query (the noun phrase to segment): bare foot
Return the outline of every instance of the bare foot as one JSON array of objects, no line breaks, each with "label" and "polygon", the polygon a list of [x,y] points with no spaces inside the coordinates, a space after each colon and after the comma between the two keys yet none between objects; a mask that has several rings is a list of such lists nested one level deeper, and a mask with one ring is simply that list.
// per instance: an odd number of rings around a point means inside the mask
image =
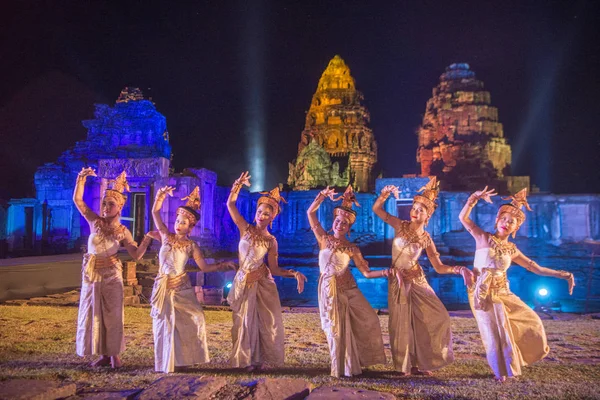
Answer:
[{"label": "bare foot", "polygon": [[504,376],[500,376],[502,377],[495,377],[495,380],[500,383],[504,383],[506,381],[506,377]]},{"label": "bare foot", "polygon": [[428,376],[432,376],[432,372],[427,370],[423,371],[419,370],[418,367],[412,367],[411,370],[411,374],[415,375]]},{"label": "bare foot", "polygon": [[110,364],[110,357],[102,355],[99,359],[98,359],[90,364],[91,367],[95,367],[106,366]]},{"label": "bare foot", "polygon": [[113,369],[120,368],[122,365],[122,363],[119,357],[120,356],[111,356],[110,359],[111,366]]}]

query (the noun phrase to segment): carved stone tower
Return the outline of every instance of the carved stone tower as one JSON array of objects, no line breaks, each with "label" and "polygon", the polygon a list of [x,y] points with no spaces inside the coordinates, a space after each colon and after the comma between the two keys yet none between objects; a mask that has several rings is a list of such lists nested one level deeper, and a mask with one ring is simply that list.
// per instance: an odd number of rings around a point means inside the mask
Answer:
[{"label": "carved stone tower", "polygon": [[[331,158],[331,168],[336,170],[328,173],[322,169],[312,168],[313,171],[321,170],[319,177],[307,177],[307,171],[299,171],[307,168],[298,164],[290,164],[290,178],[288,182],[293,190],[303,190],[327,184],[335,186],[343,182],[348,171],[340,171],[340,168],[348,168],[350,182],[354,187],[355,191],[366,192],[373,188],[372,168],[377,160],[377,145],[371,130],[367,125],[370,120],[370,114],[362,104],[363,96],[355,87],[355,81],[343,59],[336,55],[329,63],[319,81],[317,89],[313,96],[310,108],[307,113],[305,127],[302,133],[298,149],[298,155],[313,141],[324,149]],[[310,154],[319,154],[314,151]],[[303,161],[306,165],[306,156]],[[340,177],[337,172],[342,172]]]},{"label": "carved stone tower", "polygon": [[511,149],[504,137],[503,126],[498,120],[498,109],[491,105],[490,93],[484,90],[484,83],[477,79],[467,63],[451,64],[441,76],[439,85],[433,89],[433,96],[428,100],[423,121],[418,130],[418,139],[417,162],[420,163],[421,175],[426,176],[434,175],[440,178],[445,190],[472,190],[488,185],[500,185],[499,190],[505,191],[510,184]]}]

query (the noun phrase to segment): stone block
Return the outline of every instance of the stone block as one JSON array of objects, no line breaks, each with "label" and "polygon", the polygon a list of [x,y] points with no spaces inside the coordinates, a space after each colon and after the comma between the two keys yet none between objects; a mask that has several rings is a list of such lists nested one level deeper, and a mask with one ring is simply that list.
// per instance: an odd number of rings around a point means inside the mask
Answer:
[{"label": "stone block", "polygon": [[123,264],[123,276],[124,280],[133,279],[137,278],[136,277],[136,266],[137,266],[136,262],[132,261],[128,261]]},{"label": "stone block", "polygon": [[133,296],[134,294],[133,286],[124,286],[123,290],[123,294],[125,298],[130,297],[128,296]]},{"label": "stone block", "polygon": [[203,287],[204,304],[211,305],[220,305],[222,300],[223,292],[222,287]]},{"label": "stone block", "polygon": [[309,394],[311,389],[311,383],[303,379],[266,378],[258,381],[256,388],[253,394],[253,398],[259,400],[301,400],[306,398]]},{"label": "stone block", "polygon": [[81,393],[77,396],[73,398],[69,398],[69,400],[81,399],[82,400],[134,400],[141,391],[141,389],[130,389],[132,390],[112,391],[103,391],[87,392]]},{"label": "stone block", "polygon": [[24,399],[47,400],[51,400],[68,397],[75,395],[76,389],[76,384],[68,384],[64,385],[60,382],[56,381],[25,379],[14,379],[0,382],[0,399]]},{"label": "stone block", "polygon": [[311,392],[305,400],[326,400],[333,399],[356,400],[395,400],[396,398],[393,394],[348,387],[319,387]]},{"label": "stone block", "polygon": [[127,306],[134,305],[138,305],[140,304],[140,300],[139,296],[135,295],[130,296],[124,297],[124,305]]},{"label": "stone block", "polygon": [[129,286],[134,286],[138,285],[138,280],[134,278],[132,279],[128,279],[124,280],[124,285]]},{"label": "stone block", "polygon": [[138,397],[139,400],[160,400],[172,398],[185,398],[208,399],[212,396],[227,384],[226,378],[223,377],[167,376],[156,381],[142,391]]}]

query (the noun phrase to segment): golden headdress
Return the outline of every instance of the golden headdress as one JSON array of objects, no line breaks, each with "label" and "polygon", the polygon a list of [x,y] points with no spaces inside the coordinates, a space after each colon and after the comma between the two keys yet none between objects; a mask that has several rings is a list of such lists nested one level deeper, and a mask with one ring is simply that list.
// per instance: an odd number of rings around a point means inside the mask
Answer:
[{"label": "golden headdress", "polygon": [[418,202],[424,205],[428,212],[429,216],[431,216],[435,210],[437,206],[435,202],[438,196],[439,192],[439,183],[434,175],[427,184],[418,190],[418,192],[422,192],[422,194],[418,194],[414,196],[413,203]]},{"label": "golden headdress", "polygon": [[349,185],[343,195],[333,200],[336,201],[342,199],[342,205],[334,208],[334,217],[340,216],[348,219],[350,224],[352,224],[355,222],[357,213],[352,208],[353,204],[360,206],[356,198],[356,196],[351,185]]},{"label": "golden headdress", "polygon": [[198,210],[200,209],[201,203],[199,188],[197,185],[192,192],[187,196],[182,198],[181,200],[187,200],[186,204],[177,208],[177,213],[189,219],[191,225],[195,225],[199,221],[200,217]]},{"label": "golden headdress", "polygon": [[130,191],[129,185],[126,179],[126,174],[124,170],[118,177],[108,182],[113,184],[111,189],[106,189],[104,195],[104,199],[109,197],[114,199],[121,209],[128,197],[122,192],[126,191]]},{"label": "golden headdress", "polygon": [[523,189],[514,195],[506,198],[502,198],[502,200],[511,200],[511,203],[507,203],[502,205],[499,209],[497,215],[497,219],[504,213],[509,213],[517,219],[517,228],[513,233],[513,237],[515,236],[516,232],[520,227],[525,220],[526,217],[524,212],[520,209],[524,206],[528,211],[532,211],[527,201],[527,188],[523,188]]},{"label": "golden headdress", "polygon": [[266,204],[272,207],[275,213],[275,217],[281,211],[280,202],[282,201],[287,204],[287,201],[281,196],[280,189],[281,184],[276,187],[268,192],[260,192],[263,196],[260,197],[257,203],[257,207],[262,204]]}]

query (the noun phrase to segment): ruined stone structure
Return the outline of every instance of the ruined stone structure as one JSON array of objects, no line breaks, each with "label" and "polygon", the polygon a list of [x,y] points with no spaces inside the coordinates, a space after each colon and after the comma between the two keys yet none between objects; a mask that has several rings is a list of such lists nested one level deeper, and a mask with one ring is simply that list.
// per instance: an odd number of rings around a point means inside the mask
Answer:
[{"label": "ruined stone structure", "polygon": [[433,89],[433,96],[428,100],[423,121],[418,130],[418,138],[417,161],[420,165],[422,176],[436,175],[440,179],[445,190],[473,190],[490,184],[502,192],[529,186],[528,177],[510,177],[511,149],[504,136],[503,127],[498,120],[498,109],[492,106],[490,92],[485,91],[483,82],[477,79],[468,64],[451,64],[441,76],[439,85]]},{"label": "ruined stone structure", "polygon": [[[370,120],[370,114],[362,104],[363,96],[355,87],[355,81],[343,59],[336,55],[329,63],[319,81],[317,89],[313,97],[299,145],[297,160],[289,165],[289,184],[293,190],[305,190],[321,186],[345,186],[347,177],[357,192],[367,192],[373,188],[372,168],[377,160],[377,145],[371,130],[367,125]],[[316,149],[317,143],[333,160]],[[312,142],[317,142],[307,151],[303,152]],[[340,177],[340,168],[344,170]]]}]

